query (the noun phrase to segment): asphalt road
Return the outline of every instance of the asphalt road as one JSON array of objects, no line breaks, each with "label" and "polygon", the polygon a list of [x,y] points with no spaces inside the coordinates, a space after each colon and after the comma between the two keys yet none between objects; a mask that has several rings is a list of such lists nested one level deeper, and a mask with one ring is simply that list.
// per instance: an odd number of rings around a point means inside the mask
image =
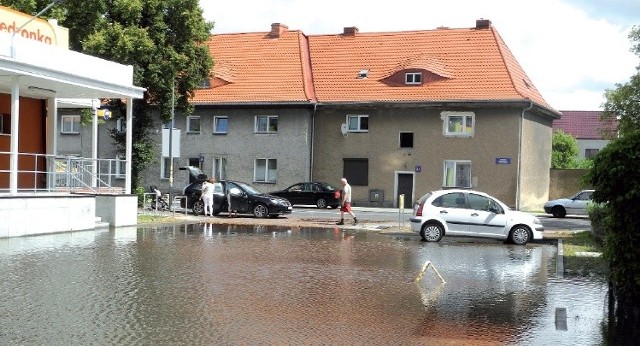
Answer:
[{"label": "asphalt road", "polygon": [[[404,209],[404,211],[394,208],[382,208],[354,207],[353,210],[359,220],[386,222],[397,222],[404,219],[405,224],[409,224],[409,219],[412,215],[412,209]],[[550,215],[544,214],[537,214],[546,230],[586,230],[590,229],[590,220],[585,216],[568,216],[564,218],[554,218]],[[319,209],[314,206],[295,206],[293,212],[287,217],[305,219],[333,219],[338,220],[340,216],[339,209]],[[344,218],[350,218],[347,214]]]}]

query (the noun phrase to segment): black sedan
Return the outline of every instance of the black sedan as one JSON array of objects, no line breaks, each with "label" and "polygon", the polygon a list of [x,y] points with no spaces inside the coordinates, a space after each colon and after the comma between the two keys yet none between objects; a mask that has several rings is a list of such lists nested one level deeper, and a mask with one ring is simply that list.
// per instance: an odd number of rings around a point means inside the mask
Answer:
[{"label": "black sedan", "polygon": [[319,208],[327,208],[325,207],[337,208],[340,204],[340,190],[326,183],[320,182],[302,182],[293,185],[283,190],[270,192],[270,194],[288,199],[292,205],[315,205]]},{"label": "black sedan", "polygon": [[[250,184],[236,181],[230,181],[218,181],[222,186],[222,193],[214,193],[213,210],[214,215],[231,210],[241,214],[252,214],[256,217],[277,217],[283,214],[288,214],[292,212],[292,205],[287,199],[262,193]],[[186,207],[192,209],[193,212],[198,215],[204,214],[204,204],[201,198],[202,187],[203,181],[197,181],[190,184],[184,189],[183,194],[186,198]],[[231,203],[231,208],[229,208],[229,200]]]}]

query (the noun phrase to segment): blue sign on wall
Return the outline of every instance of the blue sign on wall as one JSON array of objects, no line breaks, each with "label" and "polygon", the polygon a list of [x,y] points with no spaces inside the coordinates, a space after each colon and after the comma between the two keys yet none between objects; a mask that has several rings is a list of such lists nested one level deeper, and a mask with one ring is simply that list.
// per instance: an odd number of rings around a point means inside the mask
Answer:
[{"label": "blue sign on wall", "polygon": [[422,168],[420,165],[416,165],[415,168],[415,172],[421,172]]},{"label": "blue sign on wall", "polygon": [[511,158],[496,158],[495,161],[496,164],[511,164]]}]

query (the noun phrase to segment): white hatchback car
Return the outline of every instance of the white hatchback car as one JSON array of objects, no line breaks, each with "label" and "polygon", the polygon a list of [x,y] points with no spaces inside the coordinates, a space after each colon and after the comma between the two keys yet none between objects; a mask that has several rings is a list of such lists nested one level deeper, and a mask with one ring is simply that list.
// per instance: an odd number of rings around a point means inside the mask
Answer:
[{"label": "white hatchback car", "polygon": [[429,192],[415,204],[413,215],[410,219],[412,230],[420,234],[422,240],[437,242],[445,235],[493,238],[503,240],[507,240],[515,244],[524,245],[532,239],[542,239],[544,229],[539,219],[531,214],[513,210],[497,199],[485,193],[472,190],[452,189]]}]

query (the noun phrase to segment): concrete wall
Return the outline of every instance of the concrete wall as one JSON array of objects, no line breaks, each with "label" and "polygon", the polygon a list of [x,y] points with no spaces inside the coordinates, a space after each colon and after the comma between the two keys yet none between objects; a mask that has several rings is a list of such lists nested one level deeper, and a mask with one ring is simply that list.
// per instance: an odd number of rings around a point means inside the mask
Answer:
[{"label": "concrete wall", "polygon": [[[178,170],[179,167],[188,165],[190,158],[203,158],[201,170],[209,176],[213,176],[213,157],[225,157],[227,179],[243,181],[251,184],[264,192],[282,189],[298,182],[306,181],[310,178],[311,144],[312,137],[311,128],[311,110],[303,108],[273,108],[232,110],[198,108],[192,115],[200,116],[201,133],[185,133],[186,126],[186,116],[177,113],[175,120],[175,128],[181,129],[180,157],[174,159],[174,177],[173,192],[180,192],[188,183],[188,172]],[[169,180],[161,178],[161,126],[159,123],[155,137],[157,145],[158,161],[152,164],[143,175],[145,186],[156,185],[165,193],[169,188]],[[254,159],[277,159],[277,183],[262,183],[254,182]],[[278,133],[254,133],[256,115],[278,115]],[[228,134],[213,134],[213,116],[228,116]]]},{"label": "concrete wall", "polygon": [[522,210],[540,210],[544,204],[548,199],[549,187],[549,170],[551,166],[552,134],[551,121],[526,112],[524,119],[523,126],[523,139],[521,177],[520,198],[518,207]]},{"label": "concrete wall", "polygon": [[[515,193],[518,151],[518,135],[519,111],[502,109],[482,110],[475,111],[475,133],[471,138],[448,137],[443,136],[443,121],[440,110],[420,108],[378,108],[361,109],[355,108],[331,109],[320,108],[315,119],[314,161],[313,180],[325,181],[337,185],[343,174],[343,158],[369,158],[369,177],[367,186],[353,186],[353,205],[369,205],[369,192],[373,189],[383,190],[385,195],[385,206],[393,206],[396,189],[395,175],[400,171],[415,172],[414,201],[427,192],[442,188],[444,181],[444,160],[470,160],[472,165],[472,182],[473,188],[489,193],[511,205],[515,204]],[[349,133],[345,138],[340,131],[340,125],[346,121],[346,116],[356,114],[365,114],[369,116],[369,131],[364,133]],[[399,148],[399,132],[414,132],[414,148]],[[496,158],[510,158],[510,164],[496,164]],[[405,196],[405,206],[412,206],[411,199]],[[549,168],[539,167],[547,173]]]},{"label": "concrete wall", "polygon": [[49,195],[45,196],[39,195],[31,196],[0,196],[0,237],[11,237],[93,229],[96,224],[95,216],[96,206],[94,196],[72,195]]},{"label": "concrete wall", "polygon": [[552,169],[550,172],[549,195],[549,199],[565,198],[573,195],[583,189],[589,189],[593,186],[583,186],[581,183],[581,179],[587,172],[587,170],[581,169]]},{"label": "concrete wall", "polygon": [[109,223],[110,227],[115,227],[137,225],[137,207],[138,197],[135,195],[96,195],[96,208],[95,215],[101,218],[101,221]]}]

